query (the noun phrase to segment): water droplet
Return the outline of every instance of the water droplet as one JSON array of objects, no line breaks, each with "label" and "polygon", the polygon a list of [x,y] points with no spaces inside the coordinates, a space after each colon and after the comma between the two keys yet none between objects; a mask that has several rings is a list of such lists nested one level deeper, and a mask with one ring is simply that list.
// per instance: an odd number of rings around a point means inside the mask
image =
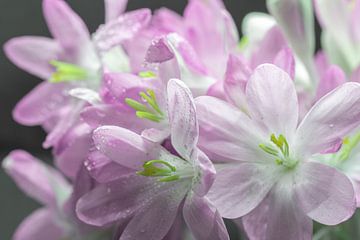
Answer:
[{"label": "water droplet", "polygon": [[329,127],[332,128],[334,127],[334,124],[330,124]]}]

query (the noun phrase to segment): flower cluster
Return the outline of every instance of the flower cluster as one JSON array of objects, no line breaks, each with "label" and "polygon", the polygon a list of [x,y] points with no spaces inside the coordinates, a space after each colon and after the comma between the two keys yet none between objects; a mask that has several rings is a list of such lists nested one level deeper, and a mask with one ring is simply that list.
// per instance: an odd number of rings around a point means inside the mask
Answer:
[{"label": "flower cluster", "polygon": [[[225,240],[230,238],[223,219],[233,219],[249,240],[312,240],[314,222],[320,223],[314,236],[319,240],[330,228],[324,225],[337,225],[350,219],[360,204],[360,32],[359,24],[360,0],[267,0],[270,15],[263,13],[250,13],[243,19],[241,40],[235,24],[221,0],[190,0],[182,16],[166,8],[156,10],[142,9],[125,12],[127,0],[105,0],[106,21],[91,35],[85,24],[63,0],[43,0],[43,14],[53,38],[30,36],[13,38],[4,45],[5,53],[12,62],[24,70],[44,80],[18,103],[12,113],[16,121],[27,126],[40,125],[48,133],[42,147],[51,148],[55,167],[47,165],[23,150],[12,151],[3,161],[3,168],[26,194],[45,205],[25,219],[14,233],[14,240],[107,240],[174,240],[178,239]],[[322,28],[322,49],[315,54],[314,11]]]}]

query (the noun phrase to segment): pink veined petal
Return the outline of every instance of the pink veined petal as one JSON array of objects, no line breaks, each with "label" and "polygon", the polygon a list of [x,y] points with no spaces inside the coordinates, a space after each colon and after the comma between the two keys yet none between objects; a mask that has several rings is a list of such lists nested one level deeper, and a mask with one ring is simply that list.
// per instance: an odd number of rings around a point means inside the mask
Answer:
[{"label": "pink veined petal", "polygon": [[134,11],[128,12],[100,27],[93,36],[94,42],[97,48],[101,51],[106,51],[111,49],[111,48],[123,43],[125,40],[129,40],[133,38],[138,32],[146,27],[149,23],[151,19],[151,13],[150,9],[139,9]]},{"label": "pink veined petal", "polygon": [[67,87],[66,84],[58,83],[60,84],[54,84],[46,82],[43,82],[36,87],[29,93],[18,103],[13,111],[13,116],[16,121],[22,124],[29,126],[40,125],[53,116],[55,111],[61,107],[67,104],[67,97],[65,91]]},{"label": "pink veined petal", "polygon": [[[100,185],[83,196],[78,202],[76,207],[77,217],[86,223],[97,226],[104,226],[117,221],[122,222],[127,220],[137,214],[143,208],[152,203],[156,199],[170,193],[175,188],[179,190],[178,185],[182,183],[177,182],[161,183],[149,177],[144,177],[133,174],[133,175],[124,176],[115,181]],[[184,194],[181,194],[183,199]]]},{"label": "pink veined petal", "polygon": [[122,14],[125,12],[127,4],[128,4],[128,0],[105,0],[105,21],[108,22],[109,22],[117,18]]},{"label": "pink veined petal", "polygon": [[122,234],[119,240],[154,240],[163,239],[169,231],[174,223],[180,205],[185,196],[187,190],[188,190],[186,185],[179,185],[177,186],[173,186],[174,189],[171,191],[156,195],[151,201],[139,210],[129,223]]},{"label": "pink veined petal", "polygon": [[270,138],[271,133],[276,135],[283,134],[288,140],[291,139],[297,126],[299,110],[297,96],[294,84],[288,74],[274,65],[269,64],[265,64],[256,68],[247,85],[246,94],[249,110],[251,118],[264,128],[265,134],[266,132]]},{"label": "pink veined petal", "polygon": [[259,155],[259,144],[263,142],[267,137],[263,136],[261,131],[250,118],[238,109],[226,102],[213,97],[203,96],[195,99],[197,113],[200,129],[200,133],[198,147],[213,161],[263,161],[264,154]]},{"label": "pink veined petal", "polygon": [[290,240],[288,239],[297,240],[308,240],[312,239],[312,220],[304,214],[301,208],[294,204],[295,202],[294,197],[275,189],[271,191],[267,197],[263,200],[259,206],[247,215],[243,217],[243,226],[250,240]]},{"label": "pink veined petal", "polygon": [[93,151],[89,153],[87,158],[84,163],[84,164],[89,172],[89,173],[97,182],[101,183],[105,183],[113,181],[118,179],[124,176],[125,175],[133,174],[134,170],[129,168],[124,167],[121,165],[116,163],[97,150],[93,150]]},{"label": "pink veined petal", "polygon": [[54,239],[54,235],[58,238],[66,237],[65,232],[61,227],[57,225],[57,219],[55,219],[56,215],[49,209],[45,208],[42,208],[35,211],[24,220],[22,222],[17,229],[13,237],[14,240],[30,240],[28,239],[45,240]]},{"label": "pink veined petal", "polygon": [[14,64],[28,72],[45,80],[51,77],[52,73],[54,72],[54,68],[50,65],[50,61],[57,59],[59,54],[61,53],[61,49],[58,43],[51,39],[43,37],[31,36],[26,36],[24,37],[20,37],[14,38],[5,43],[4,50],[7,56]]},{"label": "pink veined petal", "polygon": [[186,223],[196,240],[228,240],[229,236],[226,227],[222,218],[219,213],[216,209],[206,197],[199,197],[195,195],[191,195],[186,198],[184,205],[183,212],[184,218]]},{"label": "pink veined petal", "polygon": [[196,116],[196,111],[194,101],[191,92],[185,84],[179,80],[171,79],[168,83],[167,91],[168,101],[168,110],[171,132],[171,140],[172,144],[178,153],[185,159],[189,161],[190,160],[195,149],[197,144],[199,132],[199,128]]},{"label": "pink veined petal", "polygon": [[57,193],[69,194],[70,186],[63,176],[54,169],[46,165],[26,152],[21,150],[17,150],[10,153],[3,162],[2,165],[7,174],[11,176],[21,190],[44,205],[52,206],[56,206],[57,202]]},{"label": "pink veined petal", "polygon": [[273,63],[278,53],[283,49],[287,47],[287,44],[285,39],[279,27],[275,26],[268,31],[261,42],[260,42],[259,46],[253,54],[251,58],[250,63],[251,67],[254,69],[258,66],[265,63]]},{"label": "pink veined petal", "polygon": [[295,76],[295,61],[294,56],[290,48],[286,47],[285,47],[277,54],[274,60],[274,64],[282,69],[289,74],[290,78],[294,80]]},{"label": "pink veined petal", "polygon": [[98,150],[115,162],[121,165],[132,169],[137,170],[141,169],[143,165],[146,161],[157,159],[159,153],[160,147],[155,143],[149,141],[143,138],[139,135],[127,129],[119,127],[113,126],[104,126],[95,130],[93,136],[94,143]]},{"label": "pink veined petal", "polygon": [[182,209],[178,209],[177,217],[176,218],[171,228],[167,234],[162,240],[183,240],[185,236],[184,235],[185,226],[182,214]]},{"label": "pink veined petal", "polygon": [[247,106],[245,93],[246,85],[249,79],[252,72],[251,68],[245,61],[245,59],[243,59],[239,56],[234,55],[230,55],[227,65],[227,70],[225,74],[224,87],[225,94],[229,101],[239,108],[242,109],[246,109]]},{"label": "pink veined petal", "polygon": [[346,78],[345,74],[342,69],[335,65],[332,65],[328,67],[328,68],[324,73],[324,74],[321,78],[317,88],[316,99],[318,100],[322,97],[336,88],[342,84],[346,82]]},{"label": "pink veined petal", "polygon": [[196,158],[194,162],[195,171],[198,171],[199,177],[198,181],[193,187],[193,191],[199,196],[204,196],[206,195],[213,184],[216,176],[216,172],[215,168],[212,163],[209,159],[201,150],[197,150]]},{"label": "pink veined petal", "polygon": [[327,225],[335,225],[347,220],[352,216],[356,208],[356,199],[353,186],[350,180],[342,173],[331,167],[315,162],[307,162],[301,166],[299,174],[297,175],[295,189],[296,199],[305,213],[314,220]]},{"label": "pink veined petal", "polygon": [[165,32],[168,33],[172,32],[176,32],[182,35],[184,35],[185,29],[185,25],[181,16],[177,13],[167,8],[163,7],[157,10],[156,10],[153,16],[152,21],[153,25],[160,29],[160,30]]},{"label": "pink veined petal", "polygon": [[360,83],[346,83],[326,95],[317,102],[307,114],[304,118],[297,130],[295,145],[294,143],[295,152],[300,154],[304,157],[308,154],[318,153],[328,149],[338,142],[338,138],[342,138],[348,134],[360,124]]},{"label": "pink veined petal", "polygon": [[271,161],[268,165],[253,163],[243,163],[235,165],[224,166],[224,168],[217,171],[216,179],[208,195],[209,198],[223,217],[232,219],[241,217],[249,213],[259,205],[277,181],[276,174],[277,168]]},{"label": "pink veined petal", "polygon": [[49,29],[54,38],[61,44],[66,51],[72,54],[77,51],[86,44],[90,43],[90,34],[85,24],[81,18],[70,8],[66,1],[60,0],[43,0],[43,10],[46,21]]},{"label": "pink veined petal", "polygon": [[75,126],[71,129],[66,134],[60,141],[54,152],[55,158],[55,163],[58,168],[67,176],[72,179],[76,178],[77,173],[85,160],[92,142],[91,133],[91,129],[85,124],[80,124]]}]

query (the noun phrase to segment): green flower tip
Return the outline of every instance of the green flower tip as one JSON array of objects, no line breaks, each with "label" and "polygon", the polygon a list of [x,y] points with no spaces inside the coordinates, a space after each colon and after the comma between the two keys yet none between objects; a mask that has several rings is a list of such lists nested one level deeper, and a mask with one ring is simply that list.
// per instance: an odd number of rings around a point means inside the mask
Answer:
[{"label": "green flower tip", "polygon": [[141,73],[140,71],[138,75],[143,78],[155,78],[156,76],[156,74],[154,72],[150,71],[142,71]]}]

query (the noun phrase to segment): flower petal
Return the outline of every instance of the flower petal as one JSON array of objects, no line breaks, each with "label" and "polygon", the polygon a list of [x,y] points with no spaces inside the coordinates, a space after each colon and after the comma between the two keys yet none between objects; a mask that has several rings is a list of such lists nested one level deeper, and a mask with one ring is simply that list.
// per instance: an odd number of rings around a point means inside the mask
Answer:
[{"label": "flower petal", "polygon": [[117,18],[123,14],[125,10],[128,3],[128,0],[105,0],[105,8],[106,22],[112,21],[113,20]]},{"label": "flower petal", "polygon": [[65,84],[54,84],[46,82],[43,82],[36,87],[29,93],[18,103],[13,111],[13,116],[16,121],[22,124],[29,126],[40,125],[53,116],[55,111],[67,104],[67,97],[65,92],[67,87]]},{"label": "flower petal", "polygon": [[202,151],[198,150],[197,151],[196,158],[194,164],[196,165],[193,167],[197,168],[197,169],[199,176],[198,182],[193,187],[193,191],[199,196],[204,196],[206,195],[213,184],[215,179],[216,173],[215,167],[214,167],[212,163],[209,159]]},{"label": "flower petal", "polygon": [[257,158],[259,151],[258,145],[264,141],[265,137],[259,129],[249,117],[231,105],[214,97],[203,96],[195,99],[198,121],[199,119],[200,135],[198,146],[213,161],[250,161],[262,160],[262,158]]},{"label": "flower petal", "polygon": [[183,213],[185,221],[190,230],[194,236],[198,240],[228,240],[229,238],[225,224],[218,211],[213,207],[208,199],[204,197],[197,197],[196,195],[192,195],[187,197],[184,204]]},{"label": "flower petal", "polygon": [[286,47],[287,48],[282,49],[276,56],[274,60],[274,64],[282,69],[289,74],[289,75],[293,80],[295,77],[295,59],[291,49]]},{"label": "flower petal", "polygon": [[197,144],[199,132],[199,128],[196,116],[196,111],[194,101],[191,92],[185,84],[179,80],[171,79],[168,83],[167,91],[168,101],[168,110],[171,132],[171,141],[174,147],[179,154],[186,160],[190,160],[193,153]]},{"label": "flower petal", "polygon": [[160,194],[155,197],[146,205],[141,209],[140,208],[138,213],[134,216],[125,229],[119,240],[154,240],[163,239],[169,231],[174,223],[175,219],[177,215],[179,206],[184,198],[187,189],[182,186],[178,186],[176,191]]},{"label": "flower petal", "polygon": [[28,72],[45,80],[49,79],[54,71],[54,67],[50,65],[50,61],[53,60],[58,59],[58,56],[61,52],[61,50],[58,43],[51,39],[43,37],[29,36],[24,37],[20,37],[14,38],[8,41],[4,46],[4,50],[7,56],[14,64]]},{"label": "flower petal", "polygon": [[50,210],[46,208],[42,208],[35,211],[24,220],[17,229],[13,237],[14,240],[30,240],[28,239],[45,240],[54,239],[54,235],[59,238],[66,237],[65,232],[61,227],[57,225],[57,219],[55,219],[55,214]]},{"label": "flower petal", "polygon": [[339,67],[335,65],[330,65],[332,66],[328,67],[324,74],[321,78],[317,88],[316,99],[318,100],[342,84],[346,82],[346,78],[345,74],[340,67]]},{"label": "flower petal", "polygon": [[263,127],[268,136],[272,134],[282,134],[290,140],[295,131],[298,121],[298,113],[299,111],[296,91],[293,83],[288,74],[274,65],[265,64],[256,68],[247,85],[246,94],[250,115],[259,125]]},{"label": "flower petal", "polygon": [[22,190],[28,195],[45,205],[54,206],[58,204],[59,197],[66,199],[69,195],[71,190],[70,186],[60,173],[59,173],[54,169],[46,165],[26,152],[21,150],[16,150],[9,154],[2,163],[2,165],[7,174],[11,176],[18,186]]},{"label": "flower petal", "polygon": [[141,169],[145,161],[157,159],[159,150],[160,149],[158,145],[147,140],[143,138],[139,135],[127,129],[119,127],[113,126],[104,126],[95,130],[93,136],[94,143],[98,150],[104,154],[112,160],[123,166],[136,170]]},{"label": "flower petal", "polygon": [[276,182],[276,171],[277,169],[275,164],[268,164],[268,165],[252,163],[241,163],[241,164],[225,166],[223,169],[218,170],[215,181],[208,195],[209,199],[212,201],[219,211],[221,216],[232,219],[241,217],[249,213],[259,205],[266,196]]},{"label": "flower petal", "polygon": [[65,1],[61,0],[43,0],[43,10],[46,22],[51,33],[54,38],[62,45],[64,49],[70,53],[72,53],[90,42],[90,34],[85,24],[81,18],[75,13]]},{"label": "flower petal", "polygon": [[312,239],[312,221],[303,213],[302,209],[295,205],[293,197],[287,195],[278,191],[274,190],[269,193],[268,197],[264,199],[260,205],[249,214],[243,217],[243,225],[247,234],[250,239],[269,240],[285,240],[292,239],[296,240],[305,239]]},{"label": "flower petal", "polygon": [[295,152],[304,155],[309,154],[318,153],[328,149],[338,142],[338,139],[344,137],[360,124],[360,83],[345,83],[319,100],[312,108],[304,118],[297,130],[296,137]]},{"label": "flower petal", "polygon": [[296,198],[304,212],[312,219],[326,225],[335,225],[347,220],[352,216],[356,208],[356,199],[352,183],[345,175],[339,172],[334,168],[315,162],[308,162],[301,166],[301,171],[297,176],[295,190]]}]

